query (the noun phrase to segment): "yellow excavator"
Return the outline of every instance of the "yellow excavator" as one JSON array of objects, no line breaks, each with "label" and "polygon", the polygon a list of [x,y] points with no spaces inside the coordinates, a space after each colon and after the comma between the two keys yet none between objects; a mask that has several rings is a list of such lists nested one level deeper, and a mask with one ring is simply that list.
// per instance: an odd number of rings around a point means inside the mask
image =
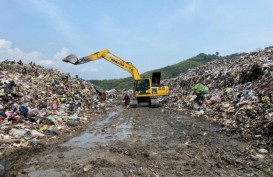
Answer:
[{"label": "yellow excavator", "polygon": [[167,86],[163,86],[160,84],[161,74],[160,72],[154,72],[152,75],[152,79],[148,78],[141,78],[141,77],[137,68],[131,63],[124,60],[116,55],[113,54],[107,49],[100,51],[89,55],[80,59],[79,59],[74,55],[70,55],[64,58],[63,61],[66,62],[71,63],[75,65],[83,64],[88,62],[93,61],[100,59],[104,59],[112,63],[129,72],[132,76],[134,80],[133,94],[135,98],[135,99],[131,100],[131,107],[135,107],[136,103],[133,102],[137,100],[137,105],[138,104],[143,103],[148,103],[150,107],[151,107],[158,104],[153,101],[155,97],[156,98],[160,96],[165,96],[169,94],[169,89]]}]

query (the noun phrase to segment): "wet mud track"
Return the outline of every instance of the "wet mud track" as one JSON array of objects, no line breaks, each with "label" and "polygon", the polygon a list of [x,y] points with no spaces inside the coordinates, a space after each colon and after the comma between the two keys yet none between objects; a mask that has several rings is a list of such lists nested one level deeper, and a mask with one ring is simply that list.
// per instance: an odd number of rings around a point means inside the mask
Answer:
[{"label": "wet mud track", "polygon": [[67,141],[39,151],[22,153],[16,157],[10,166],[8,176],[51,177],[81,176],[92,177],[134,177],[141,176],[150,177],[163,176],[168,177],[185,176],[207,176],[211,177],[220,176],[273,176],[271,172],[272,167],[272,156],[267,155],[262,159],[254,158],[252,143],[233,138],[225,132],[221,131],[221,127],[201,119],[192,118],[180,114],[168,112],[161,108],[140,107],[135,109],[124,110],[121,108],[116,111],[109,112],[107,116],[94,120],[82,134]]}]

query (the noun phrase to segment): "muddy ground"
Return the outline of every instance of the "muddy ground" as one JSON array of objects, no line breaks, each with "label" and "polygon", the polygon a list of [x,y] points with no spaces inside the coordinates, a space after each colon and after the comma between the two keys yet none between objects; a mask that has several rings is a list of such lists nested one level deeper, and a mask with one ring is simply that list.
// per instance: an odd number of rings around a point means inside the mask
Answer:
[{"label": "muddy ground", "polygon": [[[176,177],[180,176],[209,177],[224,176],[232,177],[247,176],[251,177],[256,176],[273,176],[273,162],[272,147],[258,139],[246,140],[241,138],[240,134],[228,132],[224,131],[222,127],[201,119],[192,118],[181,113],[168,112],[162,108],[152,108],[141,106],[137,108],[127,110],[122,107],[109,111],[107,115],[94,119],[83,133],[64,142],[59,142],[49,145],[41,145],[15,153],[7,158],[7,176],[34,177],[72,177],[76,176],[97,177]],[[270,151],[257,154],[258,150],[263,148]]]}]

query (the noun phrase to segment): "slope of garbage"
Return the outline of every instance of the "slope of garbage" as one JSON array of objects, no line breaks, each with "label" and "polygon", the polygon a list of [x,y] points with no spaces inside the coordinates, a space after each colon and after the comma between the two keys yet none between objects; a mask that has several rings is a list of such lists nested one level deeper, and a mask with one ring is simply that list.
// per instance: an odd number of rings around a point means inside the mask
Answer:
[{"label": "slope of garbage", "polygon": [[5,61],[0,64],[0,157],[10,153],[17,149],[24,147],[30,147],[41,142],[46,143],[54,142],[62,137],[73,135],[81,129],[85,127],[92,118],[105,112],[105,104],[101,102],[98,94],[100,90],[90,83],[81,79],[71,77],[69,73],[63,73],[56,69],[47,69],[34,64],[24,64],[20,61]]},{"label": "slope of garbage", "polygon": [[[241,133],[242,137],[248,139],[259,139],[268,145],[272,145],[273,119],[273,48],[270,47],[263,50],[249,53],[244,56],[232,58],[227,60],[221,59],[210,62],[198,68],[192,69],[176,78],[170,80],[166,80],[164,84],[167,84],[171,89],[170,95],[160,100],[169,111],[176,111],[191,115],[191,117],[201,117],[220,124],[222,126],[222,130],[226,130],[230,132],[237,132]],[[208,88],[209,93],[204,95],[203,105],[199,106],[195,101],[196,95],[193,91],[193,87],[197,84],[202,84]]]},{"label": "slope of garbage", "polygon": [[[143,174],[150,173],[157,171],[161,174],[180,176],[185,173],[188,177],[202,174],[219,172],[219,176],[226,176],[220,174],[234,174],[257,173],[250,171],[257,168],[265,174],[272,172],[273,94],[273,48],[268,48],[262,51],[253,52],[241,57],[226,60],[221,59],[210,62],[198,68],[192,69],[176,78],[164,81],[164,85],[168,85],[171,91],[169,96],[160,98],[161,104],[164,108],[151,108],[141,107],[134,109],[125,109],[124,114],[113,116],[112,122],[101,118],[109,109],[115,109],[115,103],[103,102],[100,95],[101,90],[89,82],[74,77],[55,69],[48,69],[32,64],[25,64],[21,62],[7,61],[0,63],[0,177],[5,168],[1,158],[10,154],[8,172],[17,174],[24,161],[32,156],[41,163],[32,170],[23,168],[23,173],[36,173],[38,168],[43,174],[43,169],[67,169],[67,163],[71,165],[73,173],[81,173],[87,176],[94,176],[104,170],[108,174],[112,174],[112,170],[128,174],[134,173],[131,167],[129,172],[124,169],[128,164],[142,169],[149,166]],[[111,140],[115,134],[124,136],[123,131],[127,137],[119,141],[111,141],[111,146],[100,146],[85,150],[92,156],[83,155],[87,161],[78,164],[82,170],[79,171],[77,165],[73,159],[65,158],[67,162],[63,162],[65,151],[53,142],[61,141],[76,135],[84,130],[91,121],[97,121],[97,125],[101,125],[100,130],[96,130],[96,126],[91,127],[93,132],[88,131],[88,135],[96,134]],[[196,95],[193,91],[195,87],[201,85],[207,88],[202,105],[195,104]],[[44,151],[45,148],[28,148],[42,144],[54,145]],[[52,163],[52,151],[57,152],[55,159],[57,163]],[[110,153],[114,157],[112,162],[104,152]],[[242,146],[238,147],[235,145],[243,141],[242,137],[246,140]],[[156,153],[156,159],[147,160],[151,155]],[[15,151],[26,147],[32,151]],[[123,153],[124,164],[119,164],[121,157]],[[31,158],[29,164],[25,164],[24,168],[32,166]],[[176,168],[186,168],[181,172]],[[146,154],[147,148],[153,151]],[[149,141],[140,141],[141,137]],[[203,164],[210,158],[210,163]],[[208,171],[212,166],[214,171]],[[183,113],[190,115],[184,117]],[[182,166],[179,162],[185,162]]]},{"label": "slope of garbage", "polygon": [[[105,103],[101,101],[99,94],[100,90],[95,85],[81,79],[72,77],[67,73],[63,73],[56,69],[47,69],[34,64],[24,64],[20,61],[4,61],[0,65],[0,156],[7,152],[11,152],[21,147],[25,147],[32,146],[40,142],[50,142],[61,137],[60,135],[76,133],[79,127],[84,127],[94,116],[105,113]],[[220,124],[223,130],[241,132],[244,138],[257,138],[272,143],[273,121],[273,48],[268,48],[262,51],[252,52],[244,56],[230,59],[221,59],[210,62],[198,68],[192,69],[176,78],[164,81],[171,89],[170,95],[161,99],[161,103],[167,110],[179,112],[183,114],[188,114],[192,117],[201,117]],[[204,104],[200,107],[194,101],[196,97],[193,91],[193,87],[200,82],[207,87],[209,91],[205,96]],[[25,106],[27,109],[27,116],[20,112]]]}]

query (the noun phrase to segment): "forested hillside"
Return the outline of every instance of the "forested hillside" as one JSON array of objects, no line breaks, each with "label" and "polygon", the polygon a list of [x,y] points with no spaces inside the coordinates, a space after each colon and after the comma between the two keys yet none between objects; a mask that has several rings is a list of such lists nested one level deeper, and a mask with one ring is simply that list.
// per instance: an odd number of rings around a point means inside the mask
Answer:
[{"label": "forested hillside", "polygon": [[[224,56],[219,56],[218,52],[215,53],[217,54],[207,54],[201,53],[196,56],[193,57],[186,60],[184,60],[176,64],[167,66],[162,68],[146,72],[140,75],[143,77],[149,78],[151,77],[153,72],[161,72],[162,79],[167,79],[176,77],[180,74],[186,72],[188,69],[197,67],[202,65],[208,62],[218,59],[222,60],[225,59],[229,59],[233,57],[244,55],[246,53],[237,53],[230,55]],[[107,90],[115,88],[120,90],[123,89],[128,89],[132,88],[133,84],[133,79],[132,77],[128,77],[126,78],[117,79],[103,80],[90,80],[92,83],[102,88]]]}]

